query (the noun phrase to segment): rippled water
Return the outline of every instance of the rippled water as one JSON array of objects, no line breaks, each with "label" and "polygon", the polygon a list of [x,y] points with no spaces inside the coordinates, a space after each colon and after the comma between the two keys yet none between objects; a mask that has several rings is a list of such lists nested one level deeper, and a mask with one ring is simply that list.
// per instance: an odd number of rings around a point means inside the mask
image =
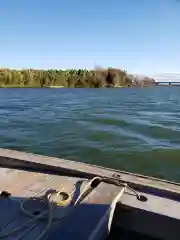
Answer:
[{"label": "rippled water", "polygon": [[158,88],[134,89],[131,88],[127,89],[0,89],[0,147],[20,150],[86,162],[128,171],[136,172],[168,179],[180,181],[180,87],[156,87]]}]

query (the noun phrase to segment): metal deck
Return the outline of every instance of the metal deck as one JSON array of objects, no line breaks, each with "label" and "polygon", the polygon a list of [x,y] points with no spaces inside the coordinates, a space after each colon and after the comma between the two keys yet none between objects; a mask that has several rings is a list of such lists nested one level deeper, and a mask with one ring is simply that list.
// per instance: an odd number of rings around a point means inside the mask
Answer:
[{"label": "metal deck", "polygon": [[[74,209],[72,205],[77,198],[84,187],[83,183],[85,179],[74,178],[68,177],[64,177],[53,175],[16,170],[0,168],[0,187],[1,191],[7,191],[12,195],[8,197],[1,196],[0,199],[0,239],[9,239],[36,240],[46,228],[48,222],[48,218],[41,219],[34,222],[31,221],[26,227],[12,234],[10,234],[12,230],[23,225],[24,223],[29,222],[31,218],[23,213],[20,207],[22,202],[32,197],[36,198],[36,201],[27,201],[26,206],[30,212],[36,216],[46,209],[47,211],[47,207],[44,203],[40,203],[40,199],[42,202],[42,197],[48,192],[56,190],[57,191],[63,189],[63,191],[70,193],[74,190],[70,203],[67,208],[53,204],[53,220],[50,228],[47,232],[41,239],[55,240],[58,239],[76,239],[81,240],[90,239],[105,239],[109,233],[109,228],[111,224],[116,202],[113,202],[118,195],[122,188],[104,183],[100,183],[96,189],[94,190]],[[65,219],[59,220],[65,211],[69,211],[70,213]],[[3,233],[7,233],[7,237],[1,238]],[[76,238],[73,237],[76,233]]]},{"label": "metal deck", "polygon": [[[71,192],[73,189],[72,204],[76,200],[82,190],[82,184],[86,177],[82,178],[84,173],[89,179],[97,175],[121,179],[122,182],[126,182],[138,192],[147,197],[147,202],[140,202],[131,191],[127,191],[121,198],[117,205],[114,217],[117,228],[136,232],[140,232],[145,235],[152,235],[152,238],[158,238],[168,240],[178,240],[180,233],[179,223],[180,221],[180,184],[172,182],[124,172],[61,159],[54,158],[3,149],[0,149],[0,190],[11,193],[11,197],[0,197],[0,239],[15,240],[37,240],[42,231],[47,227],[47,218],[34,222],[30,222],[28,226],[12,235],[10,234],[13,229],[18,227],[31,219],[20,210],[21,202],[31,197],[35,197],[41,200],[47,191],[57,190],[61,190],[62,186],[65,192]],[[56,217],[47,233],[41,240],[71,239],[84,240],[89,239],[94,240],[105,239],[108,235],[116,202],[114,200],[121,191],[123,187],[105,183],[101,183],[91,194],[82,201],[69,217],[62,221],[56,219],[62,216],[65,208],[61,206],[53,205],[54,209],[53,214]],[[27,207],[36,215],[48,208],[36,201],[27,202]],[[73,175],[78,173],[80,177],[69,177],[68,174]],[[7,238],[1,238],[2,233],[8,233]],[[123,233],[117,233],[115,230],[115,234],[122,237]],[[116,239],[113,233],[112,238],[108,239]],[[70,203],[69,210],[73,209]]]},{"label": "metal deck", "polygon": [[[61,190],[62,185],[67,192],[71,192],[74,188],[79,179],[63,177],[52,175],[35,173],[15,170],[5,169],[1,168],[0,171],[0,187],[1,191],[7,191],[12,194],[10,197],[0,197],[0,214],[1,212],[0,221],[0,232],[2,233],[11,231],[30,219],[28,216],[24,215],[20,208],[21,201],[23,201],[28,198],[31,197],[41,198],[48,190],[54,190],[52,189]],[[30,223],[27,229],[26,228],[12,235],[13,239],[35,240],[47,225],[47,219],[42,221],[36,221],[36,224]],[[42,205],[40,206],[37,201],[30,201],[28,208],[35,212],[39,211],[44,210]],[[58,212],[59,206],[56,210],[56,217],[60,217],[62,214],[62,209]],[[57,220],[52,224],[51,229],[58,224]],[[3,238],[6,239],[10,239],[12,238]],[[80,181],[82,182],[82,178]]]}]

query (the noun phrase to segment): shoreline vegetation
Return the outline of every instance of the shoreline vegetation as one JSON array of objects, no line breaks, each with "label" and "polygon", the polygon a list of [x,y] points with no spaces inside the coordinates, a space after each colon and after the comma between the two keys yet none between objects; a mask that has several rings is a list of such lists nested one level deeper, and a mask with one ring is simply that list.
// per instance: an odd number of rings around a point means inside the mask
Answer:
[{"label": "shoreline vegetation", "polygon": [[21,70],[7,69],[0,69],[0,88],[94,88],[109,87],[109,88],[113,87],[117,88],[128,87],[140,87],[156,85],[154,79],[146,77],[140,81],[134,76],[129,74],[124,70],[112,68],[104,69],[99,68],[94,70],[80,69],[58,70],[51,69],[47,70],[25,69]]}]

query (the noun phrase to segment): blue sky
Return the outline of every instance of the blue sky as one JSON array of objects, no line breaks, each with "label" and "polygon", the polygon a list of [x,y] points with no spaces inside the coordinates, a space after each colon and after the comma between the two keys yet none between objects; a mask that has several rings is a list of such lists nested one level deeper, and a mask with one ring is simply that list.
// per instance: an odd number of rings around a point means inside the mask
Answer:
[{"label": "blue sky", "polygon": [[21,68],[94,68],[96,65],[104,67],[111,66],[126,69],[131,73],[154,74],[168,72],[173,72],[180,73],[180,1],[174,0],[94,0],[87,1],[75,0],[0,0],[0,67]]}]

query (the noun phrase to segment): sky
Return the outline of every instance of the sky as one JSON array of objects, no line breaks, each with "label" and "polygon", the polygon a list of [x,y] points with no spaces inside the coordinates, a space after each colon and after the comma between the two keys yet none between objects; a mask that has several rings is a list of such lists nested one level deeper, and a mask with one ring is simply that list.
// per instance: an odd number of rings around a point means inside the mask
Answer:
[{"label": "sky", "polygon": [[130,73],[143,74],[154,76],[159,74],[174,73],[180,74],[180,0],[91,0],[89,1],[77,0],[0,0],[0,68],[66,68],[88,68],[92,69],[96,66],[107,67],[114,67],[125,69]]}]

